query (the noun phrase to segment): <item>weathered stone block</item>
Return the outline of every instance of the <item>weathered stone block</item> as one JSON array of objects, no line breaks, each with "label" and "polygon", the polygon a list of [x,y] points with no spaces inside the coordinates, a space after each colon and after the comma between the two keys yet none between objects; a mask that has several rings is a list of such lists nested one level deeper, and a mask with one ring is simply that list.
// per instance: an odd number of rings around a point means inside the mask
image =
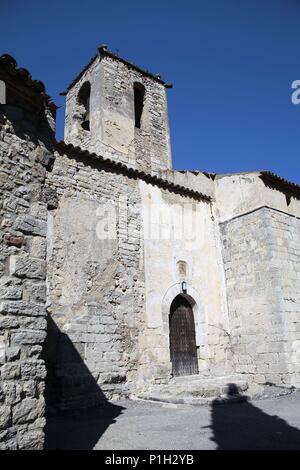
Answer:
[{"label": "weathered stone block", "polygon": [[9,267],[10,269],[10,274],[19,277],[26,277],[28,278],[44,280],[46,276],[46,262],[43,260],[33,258],[25,256],[18,256],[14,255],[10,257],[10,263]]},{"label": "weathered stone block", "polygon": [[266,383],[266,377],[263,375],[257,374],[253,376],[253,379],[255,383],[262,384]]},{"label": "weathered stone block", "polygon": [[14,224],[14,229],[23,232],[24,234],[46,236],[47,226],[46,222],[30,215],[25,215],[27,216],[19,216],[16,220]]},{"label": "weathered stone block", "polygon": [[46,418],[44,417],[38,417],[33,423],[29,423],[28,428],[29,430],[42,429],[45,427],[46,423]]},{"label": "weathered stone block", "polygon": [[2,380],[12,380],[19,379],[21,371],[20,366],[19,364],[11,363],[5,363],[1,368],[1,376]]},{"label": "weathered stone block", "polygon": [[46,257],[47,243],[45,237],[34,236],[30,238],[29,249],[29,253],[31,257],[45,259]]},{"label": "weathered stone block", "polygon": [[25,240],[24,236],[19,236],[7,234],[4,237],[4,242],[9,246],[14,246],[18,248],[20,248],[25,244]]},{"label": "weathered stone block", "polygon": [[6,350],[6,357],[8,362],[11,361],[13,361],[19,359],[20,355],[20,347],[7,347]]},{"label": "weathered stone block", "polygon": [[26,329],[28,330],[20,330],[15,333],[12,333],[11,338],[12,345],[13,344],[19,344],[23,345],[32,344],[42,344],[44,341],[46,337],[46,331],[32,330]]},{"label": "weathered stone block", "polygon": [[30,348],[27,352],[28,357],[37,357],[41,354],[43,347],[40,345],[35,345],[31,347]]},{"label": "weathered stone block", "polygon": [[0,330],[9,330],[14,328],[18,328],[19,324],[19,319],[17,316],[1,315],[0,316]]},{"label": "weathered stone block", "polygon": [[47,326],[47,322],[46,318],[39,316],[40,317],[21,316],[23,317],[18,316],[17,318],[19,321],[19,326],[23,329],[29,329],[38,331],[41,330],[46,330]]},{"label": "weathered stone block", "polygon": [[36,392],[36,381],[34,380],[26,380],[28,381],[24,381],[21,383],[22,389],[23,394],[28,397],[35,398]]},{"label": "weathered stone block", "polygon": [[45,365],[43,360],[36,360],[32,359],[34,360],[29,360],[25,362],[25,361],[21,363],[21,371],[22,379],[35,379],[40,380],[45,379],[46,375],[46,370]]},{"label": "weathered stone block", "polygon": [[46,149],[41,147],[37,147],[35,150],[35,161],[41,164],[46,167],[48,167],[49,164],[51,164],[54,158],[53,153],[50,151]]},{"label": "weathered stone block", "polygon": [[15,316],[5,315],[0,315],[0,330],[9,330],[19,328],[26,329],[30,329],[38,331],[41,330],[46,330],[47,324],[46,319],[40,316],[38,317],[13,315]]},{"label": "weathered stone block", "polygon": [[17,450],[18,447],[16,438],[14,437],[11,439],[6,439],[7,432],[5,431],[2,433],[0,433],[0,450]]},{"label": "weathered stone block", "polygon": [[0,313],[10,315],[17,315],[34,316],[32,317],[41,316],[46,316],[46,310],[44,305],[29,303],[21,301],[2,301],[0,304]]},{"label": "weathered stone block", "polygon": [[10,425],[11,417],[11,411],[10,407],[6,406],[0,406],[0,430],[2,430],[6,428]]},{"label": "weathered stone block", "polygon": [[108,351],[110,352],[106,352],[104,357],[106,361],[117,362],[121,359],[121,354],[116,351]]},{"label": "weathered stone block", "polygon": [[58,197],[57,193],[54,188],[48,187],[50,186],[45,186],[43,192],[43,200],[47,205],[47,207],[49,210],[56,209],[58,205]]},{"label": "weathered stone block", "polygon": [[40,283],[36,284],[35,282],[25,282],[25,285],[23,299],[35,303],[41,303],[45,304],[46,300],[46,287],[45,283]]},{"label": "weathered stone block", "polygon": [[18,387],[18,390],[16,384],[14,381],[8,380],[4,382],[3,382],[2,386],[4,398],[5,398],[5,404],[9,405],[9,406],[14,404],[19,401],[20,401],[20,391]]},{"label": "weathered stone block", "polygon": [[36,419],[43,416],[44,412],[44,406],[45,406],[43,397],[39,399],[31,398],[25,398],[19,403],[14,406],[12,410],[12,416],[13,424],[20,424],[34,421]]},{"label": "weathered stone block", "polygon": [[43,429],[27,430],[26,428],[23,432],[21,431],[18,432],[18,441],[19,449],[22,450],[42,450],[43,448],[44,438],[44,434]]},{"label": "weathered stone block", "polygon": [[23,288],[21,282],[22,282],[20,279],[2,278],[0,282],[0,297],[1,299],[14,300],[18,300],[22,298],[22,294]]},{"label": "weathered stone block", "polygon": [[46,385],[44,381],[41,381],[37,383],[37,395],[40,396],[45,396],[45,393]]},{"label": "weathered stone block", "polygon": [[47,221],[47,208],[45,203],[37,201],[37,202],[32,203],[30,209],[30,215],[35,219]]}]

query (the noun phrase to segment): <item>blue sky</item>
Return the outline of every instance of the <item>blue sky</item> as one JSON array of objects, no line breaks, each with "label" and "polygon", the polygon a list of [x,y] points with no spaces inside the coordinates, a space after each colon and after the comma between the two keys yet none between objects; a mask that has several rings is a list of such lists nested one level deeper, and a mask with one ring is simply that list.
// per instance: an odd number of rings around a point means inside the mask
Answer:
[{"label": "blue sky", "polygon": [[112,1],[92,0],[54,0],[42,2],[38,0],[0,0],[0,52],[13,54],[20,66],[28,68],[34,78],[42,80],[55,103],[60,106],[57,122],[57,138],[63,137],[64,98],[58,95],[96,52],[99,44],[106,43],[112,51],[154,73],[160,73],[165,81],[174,83],[174,88],[168,91],[168,98],[174,168],[182,169],[197,169],[220,173],[269,169],[286,178],[300,183],[299,145],[300,141],[300,107],[291,103],[291,83],[300,78],[300,0],[116,0]]}]

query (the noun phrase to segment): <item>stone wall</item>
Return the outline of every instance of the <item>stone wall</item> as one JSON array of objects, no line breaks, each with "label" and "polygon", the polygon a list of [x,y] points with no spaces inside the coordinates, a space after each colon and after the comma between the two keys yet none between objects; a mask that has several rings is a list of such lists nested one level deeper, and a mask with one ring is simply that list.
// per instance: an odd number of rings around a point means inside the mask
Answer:
[{"label": "stone wall", "polygon": [[260,208],[242,216],[237,217],[221,224],[224,266],[226,279],[227,297],[233,358],[236,372],[250,375],[258,383],[272,382],[278,385],[289,385],[295,381],[295,377],[291,380],[292,368],[298,369],[296,357],[299,352],[299,325],[297,318],[299,307],[299,268],[297,264],[299,260],[299,219],[269,208]]},{"label": "stone wall", "polygon": [[137,181],[117,173],[106,171],[96,162],[88,158],[70,158],[65,155],[57,154],[53,170],[49,175],[48,184],[57,193],[58,207],[49,214],[48,226],[48,309],[51,319],[46,357],[48,373],[56,387],[56,391],[51,389],[47,399],[51,406],[68,407],[87,406],[112,397],[128,395],[136,370],[140,361],[139,338],[144,333],[144,278],[142,248],[140,233],[140,198]]},{"label": "stone wall", "polygon": [[289,374],[288,381],[292,386],[300,387],[300,280],[300,219],[289,215],[279,211],[271,210],[271,222],[273,251],[276,257],[276,265],[279,293],[279,300],[278,307],[282,320],[282,327],[281,336],[285,343],[284,347],[287,369]]},{"label": "stone wall", "polygon": [[[9,61],[4,64],[0,63],[0,75],[6,86],[7,97],[0,107],[0,194],[1,199],[0,214],[1,218],[0,233],[0,449],[42,449],[44,440],[44,383],[46,372],[44,362],[41,358],[42,347],[46,336],[46,241],[47,197],[44,187],[45,177],[53,156],[51,149],[54,137],[54,116],[37,91],[28,90],[30,78],[25,85],[15,69],[15,61]],[[15,72],[11,77],[10,70]]]},{"label": "stone wall", "polygon": [[[182,195],[169,193],[159,188],[140,182],[143,210],[146,303],[145,308],[146,328],[143,340],[145,352],[149,359],[144,369],[140,369],[139,380],[147,388],[149,380],[154,377],[156,382],[168,380],[171,376],[169,336],[169,319],[171,303],[177,295],[185,295],[193,308],[196,333],[196,341],[198,356],[198,366],[201,374],[224,375],[230,371],[230,353],[228,331],[229,327],[224,298],[225,291],[222,262],[220,253],[218,225],[214,220],[212,207],[210,203],[193,199]],[[195,185],[194,178],[191,182],[185,174],[185,184]],[[182,281],[186,283],[186,294],[182,293]],[[201,190],[202,175],[197,189]],[[179,268],[183,262],[184,270]]]}]

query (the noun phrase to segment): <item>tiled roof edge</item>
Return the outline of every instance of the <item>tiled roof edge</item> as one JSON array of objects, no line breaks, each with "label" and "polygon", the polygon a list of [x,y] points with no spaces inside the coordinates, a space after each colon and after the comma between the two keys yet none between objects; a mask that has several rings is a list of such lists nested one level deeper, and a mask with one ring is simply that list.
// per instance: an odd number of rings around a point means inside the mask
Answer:
[{"label": "tiled roof edge", "polygon": [[289,181],[281,177],[270,171],[260,171],[260,176],[262,180],[271,183],[276,187],[286,192],[296,194],[294,195],[300,196],[300,185],[297,184]]},{"label": "tiled roof edge", "polygon": [[44,83],[42,81],[33,79],[30,73],[27,69],[18,67],[17,62],[11,55],[7,54],[2,54],[0,57],[0,65],[2,65],[7,73],[13,77],[16,77],[22,81],[24,85],[28,87],[33,88],[35,93],[43,98],[43,101],[51,108],[55,110],[57,107],[53,102],[51,97],[46,94],[45,87]]},{"label": "tiled roof edge", "polygon": [[98,161],[109,169],[119,171],[130,177],[135,177],[145,181],[146,182],[174,192],[197,200],[201,200],[205,202],[211,202],[211,197],[199,192],[171,182],[167,180],[151,174],[128,166],[120,162],[117,162],[111,159],[89,152],[71,144],[67,144],[63,141],[60,141],[55,144],[56,149],[59,153],[63,153],[71,157],[77,155],[83,158],[89,158]]},{"label": "tiled roof edge", "polygon": [[114,60],[116,60],[123,63],[130,68],[137,71],[142,74],[156,81],[161,84],[167,88],[172,88],[172,84],[167,84],[161,79],[159,75],[155,75],[124,59],[115,54],[108,50],[106,45],[101,45],[98,49],[98,54],[94,56],[82,70],[78,74],[75,78],[70,84],[65,91],[61,92],[61,95],[66,95],[71,88],[78,82],[85,72],[99,56],[102,57],[109,57]]}]

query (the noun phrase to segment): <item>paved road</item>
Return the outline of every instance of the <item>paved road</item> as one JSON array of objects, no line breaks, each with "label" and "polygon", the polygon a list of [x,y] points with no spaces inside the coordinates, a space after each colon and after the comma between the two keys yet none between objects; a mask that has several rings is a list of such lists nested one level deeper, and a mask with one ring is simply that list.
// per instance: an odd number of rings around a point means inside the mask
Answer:
[{"label": "paved road", "polygon": [[209,449],[300,449],[300,391],[287,396],[241,403],[205,406],[172,405],[128,400],[115,402],[104,407],[74,412],[65,412],[48,419],[46,430],[46,444],[48,449],[103,449],[108,450],[125,449],[148,450],[171,449],[184,450]]}]

